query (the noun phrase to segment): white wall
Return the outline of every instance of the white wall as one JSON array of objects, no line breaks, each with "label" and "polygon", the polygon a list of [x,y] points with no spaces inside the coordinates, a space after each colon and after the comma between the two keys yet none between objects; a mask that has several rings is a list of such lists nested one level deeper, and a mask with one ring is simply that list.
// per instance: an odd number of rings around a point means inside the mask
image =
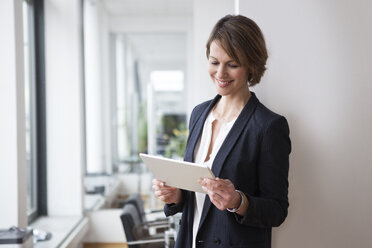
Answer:
[{"label": "white wall", "polygon": [[25,117],[24,66],[22,12],[22,0],[4,0],[0,2],[0,30],[1,34],[0,39],[0,112],[1,119],[0,124],[0,221],[0,229],[15,226],[23,228],[27,226],[26,202],[27,198],[26,172]]},{"label": "white wall", "polygon": [[85,236],[84,241],[86,243],[122,243],[127,241],[125,236],[124,229],[121,222],[120,216],[122,212],[122,209],[104,209],[88,213],[90,220],[90,229],[87,235]]},{"label": "white wall", "polygon": [[338,1],[334,0],[298,1],[293,0],[275,1],[252,1],[240,1],[240,13],[254,19],[264,32],[269,50],[268,70],[261,84],[253,89],[261,100],[270,108],[286,116],[289,122],[293,147],[290,166],[290,202],[289,215],[285,223],[274,231],[273,247],[282,248],[312,247],[325,248],[372,247],[371,231],[372,219],[371,211],[372,207],[371,180],[372,170],[372,115],[369,109],[372,104],[372,87],[370,73],[372,66],[372,28],[371,1]]},{"label": "white wall", "polygon": [[192,110],[197,104],[212,98],[216,95],[216,91],[208,74],[207,71],[206,44],[213,27],[216,22],[222,17],[228,14],[234,14],[234,1],[230,0],[205,0],[201,1],[195,0],[193,2],[193,44],[192,71],[190,83],[188,86],[187,109],[190,114]]}]

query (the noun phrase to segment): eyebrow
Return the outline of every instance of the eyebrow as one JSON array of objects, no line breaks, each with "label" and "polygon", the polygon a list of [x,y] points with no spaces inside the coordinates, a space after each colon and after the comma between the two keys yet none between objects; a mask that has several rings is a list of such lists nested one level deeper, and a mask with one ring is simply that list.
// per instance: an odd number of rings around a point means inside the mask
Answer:
[{"label": "eyebrow", "polygon": [[[227,63],[234,62],[232,63],[237,63],[237,62],[233,60],[230,60],[225,63]],[[218,59],[210,55],[209,57],[214,59],[218,61]]]}]

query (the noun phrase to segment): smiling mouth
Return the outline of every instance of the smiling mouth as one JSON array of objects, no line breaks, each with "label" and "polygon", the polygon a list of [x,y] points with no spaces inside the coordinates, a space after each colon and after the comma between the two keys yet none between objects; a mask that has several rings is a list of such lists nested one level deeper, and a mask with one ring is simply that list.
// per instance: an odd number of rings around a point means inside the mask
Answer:
[{"label": "smiling mouth", "polygon": [[219,86],[223,88],[228,86],[229,85],[234,81],[232,80],[220,80],[216,79],[217,82]]}]

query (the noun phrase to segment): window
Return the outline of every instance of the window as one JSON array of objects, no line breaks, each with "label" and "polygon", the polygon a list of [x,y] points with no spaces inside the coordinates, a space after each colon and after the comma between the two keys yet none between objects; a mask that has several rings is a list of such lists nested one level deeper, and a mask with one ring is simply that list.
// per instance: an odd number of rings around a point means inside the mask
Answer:
[{"label": "window", "polygon": [[35,90],[35,55],[34,36],[33,13],[32,3],[29,1],[23,1],[23,13],[24,45],[24,57],[25,79],[25,101],[26,123],[26,136],[27,182],[28,201],[27,202],[27,211],[29,216],[35,214],[37,210],[37,184],[36,182],[37,178],[36,155],[36,117]]},{"label": "window", "polygon": [[156,136],[151,138],[155,140],[153,151],[164,156],[178,159],[183,158],[187,137],[186,120],[186,116],[183,103],[184,79],[184,72],[181,70],[155,70],[150,73],[150,77],[153,99],[157,99],[152,104],[153,111],[151,120],[153,120],[152,127],[155,127],[153,132]]},{"label": "window", "polygon": [[114,89],[116,103],[114,112],[116,116],[114,125],[113,146],[115,151],[113,160],[119,173],[142,173],[141,162],[138,156],[140,152],[175,158],[182,158],[186,142],[187,133],[186,124],[185,85],[186,57],[186,37],[184,33],[128,33],[126,34],[119,34],[114,37],[115,50],[114,57],[116,68],[116,83]]},{"label": "window", "polygon": [[23,31],[24,41],[25,99],[26,131],[26,148],[27,182],[27,210],[29,222],[33,220],[40,214],[46,214],[46,188],[45,143],[45,120],[44,116],[45,112],[43,81],[44,82],[43,58],[42,53],[43,46],[42,25],[42,1],[23,0]]}]

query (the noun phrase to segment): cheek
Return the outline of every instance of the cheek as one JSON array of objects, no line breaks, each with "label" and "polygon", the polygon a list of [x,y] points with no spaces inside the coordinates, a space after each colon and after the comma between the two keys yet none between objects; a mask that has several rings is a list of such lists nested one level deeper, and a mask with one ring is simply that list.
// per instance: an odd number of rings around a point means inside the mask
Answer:
[{"label": "cheek", "polygon": [[216,70],[211,66],[208,66],[208,70],[207,68],[209,75],[212,75],[210,76],[214,75]]},{"label": "cheek", "polygon": [[239,73],[238,71],[235,75],[237,79],[238,77],[240,82],[241,81],[247,82],[248,80],[248,75],[245,71],[241,71]]}]

